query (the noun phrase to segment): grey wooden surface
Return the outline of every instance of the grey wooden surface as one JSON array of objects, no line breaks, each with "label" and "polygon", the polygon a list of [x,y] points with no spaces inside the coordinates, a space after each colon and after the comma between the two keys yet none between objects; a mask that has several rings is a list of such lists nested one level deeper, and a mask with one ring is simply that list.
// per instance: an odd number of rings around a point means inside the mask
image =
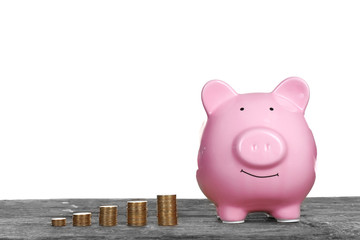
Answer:
[{"label": "grey wooden surface", "polygon": [[[148,224],[144,227],[130,227],[126,225],[126,199],[64,199],[42,200],[0,200],[0,239],[360,239],[360,197],[353,197],[343,198],[308,198],[303,202],[301,214],[301,223],[278,223],[272,218],[260,213],[249,214],[244,224],[223,224],[217,220],[214,207],[207,199],[178,199],[178,213],[179,217],[177,226],[163,227],[157,225],[156,210],[156,199],[148,199]],[[119,225],[114,227],[102,227],[98,225],[99,205],[117,204],[119,208]],[[89,211],[93,212],[92,223],[91,227],[72,227],[72,213],[80,211]],[[51,217],[62,217],[67,217],[67,227],[51,227]]]}]

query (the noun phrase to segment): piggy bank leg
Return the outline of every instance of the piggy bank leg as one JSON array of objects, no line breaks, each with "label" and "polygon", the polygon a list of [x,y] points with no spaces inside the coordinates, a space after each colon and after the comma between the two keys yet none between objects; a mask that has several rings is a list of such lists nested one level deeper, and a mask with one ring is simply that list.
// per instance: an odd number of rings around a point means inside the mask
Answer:
[{"label": "piggy bank leg", "polygon": [[295,222],[299,222],[300,220],[300,204],[295,204],[297,205],[292,205],[280,208],[275,210],[276,211],[271,212],[271,214],[275,219],[276,217],[277,222],[288,223]]},{"label": "piggy bank leg", "polygon": [[237,207],[220,205],[217,208],[217,217],[224,223],[243,223],[247,215],[247,213],[244,209]]}]

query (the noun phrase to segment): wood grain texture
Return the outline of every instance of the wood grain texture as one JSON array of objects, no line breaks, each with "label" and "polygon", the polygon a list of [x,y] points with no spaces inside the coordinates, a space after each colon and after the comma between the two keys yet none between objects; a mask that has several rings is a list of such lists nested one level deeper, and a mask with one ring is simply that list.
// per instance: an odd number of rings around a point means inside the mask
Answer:
[{"label": "wood grain texture", "polygon": [[[178,199],[178,225],[166,227],[157,225],[156,208],[156,199],[148,199],[148,224],[143,227],[130,227],[126,225],[126,199],[65,199],[43,200],[6,200],[0,201],[0,239],[360,239],[360,197],[343,197],[339,198],[309,198],[304,201],[301,212],[301,221],[297,223],[277,223],[274,218],[268,217],[262,213],[251,213],[243,224],[224,224],[218,221],[216,217],[214,205],[205,199]],[[99,205],[119,205],[119,212],[118,225],[114,227],[103,227],[98,224]],[[72,227],[72,213],[81,211],[89,211],[93,212],[92,223],[91,227]],[[67,217],[67,227],[51,227],[51,217]]]}]

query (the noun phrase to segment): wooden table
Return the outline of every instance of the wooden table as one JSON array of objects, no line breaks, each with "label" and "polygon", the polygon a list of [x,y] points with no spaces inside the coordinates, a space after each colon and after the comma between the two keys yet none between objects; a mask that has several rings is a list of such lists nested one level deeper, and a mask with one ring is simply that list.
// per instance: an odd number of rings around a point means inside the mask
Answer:
[{"label": "wooden table", "polygon": [[[65,199],[43,200],[0,200],[0,239],[121,239],[250,239],[360,239],[360,197],[340,198],[307,198],[302,205],[301,223],[278,223],[272,218],[260,213],[249,214],[244,224],[223,224],[216,219],[214,205],[205,199],[178,199],[178,226],[161,227],[157,225],[156,208],[156,199],[148,199],[148,224],[144,227],[130,227],[126,225],[126,199]],[[115,204],[119,206],[119,224],[114,227],[102,227],[98,225],[99,205]],[[80,211],[89,211],[93,212],[92,223],[91,227],[72,227],[72,213]],[[51,227],[51,217],[62,217],[67,217],[67,227]]]}]

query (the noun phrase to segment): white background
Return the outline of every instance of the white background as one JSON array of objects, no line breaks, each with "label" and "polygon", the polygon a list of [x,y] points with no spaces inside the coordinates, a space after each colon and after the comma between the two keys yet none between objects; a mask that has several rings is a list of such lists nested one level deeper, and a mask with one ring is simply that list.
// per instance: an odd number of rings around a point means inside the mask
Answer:
[{"label": "white background", "polygon": [[272,91],[280,81],[290,76],[300,76],[308,82],[311,92],[310,100],[305,116],[314,134],[318,149],[317,180],[309,196],[347,196],[360,195],[360,160],[359,156],[360,104],[359,82],[360,78],[360,8],[356,1],[1,1],[0,9],[0,199],[29,198],[73,198],[77,197],[96,198],[130,198],[153,197],[162,193],[176,193],[179,198],[204,198],[198,187],[195,176],[201,126],[206,117],[200,98],[201,89],[208,80],[219,79],[226,81],[239,93]]}]

